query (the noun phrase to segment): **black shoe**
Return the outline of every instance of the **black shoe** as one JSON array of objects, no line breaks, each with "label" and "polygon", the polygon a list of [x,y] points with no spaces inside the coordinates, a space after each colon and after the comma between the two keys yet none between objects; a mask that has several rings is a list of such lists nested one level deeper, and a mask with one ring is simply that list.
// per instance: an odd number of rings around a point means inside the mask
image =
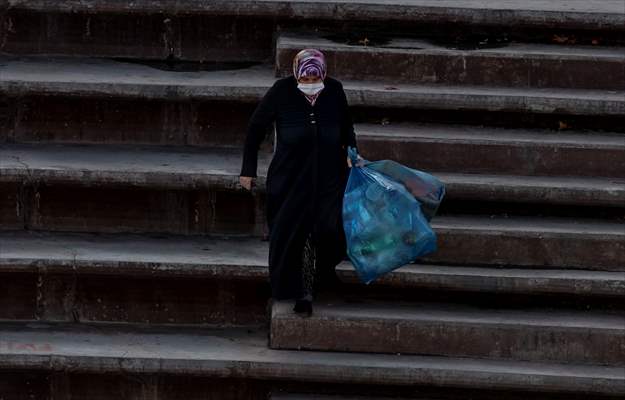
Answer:
[{"label": "black shoe", "polygon": [[296,300],[295,305],[293,309],[293,311],[299,314],[302,314],[309,317],[311,316],[313,311],[312,306],[312,301],[303,299],[300,299]]}]

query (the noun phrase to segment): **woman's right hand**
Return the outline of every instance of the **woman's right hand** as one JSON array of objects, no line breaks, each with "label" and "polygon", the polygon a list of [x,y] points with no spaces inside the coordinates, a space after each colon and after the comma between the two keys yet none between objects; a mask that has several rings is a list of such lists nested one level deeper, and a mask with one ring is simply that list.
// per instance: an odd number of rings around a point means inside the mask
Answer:
[{"label": "woman's right hand", "polygon": [[253,185],[254,187],[255,179],[256,178],[252,177],[240,176],[240,183],[243,188],[251,192]]}]

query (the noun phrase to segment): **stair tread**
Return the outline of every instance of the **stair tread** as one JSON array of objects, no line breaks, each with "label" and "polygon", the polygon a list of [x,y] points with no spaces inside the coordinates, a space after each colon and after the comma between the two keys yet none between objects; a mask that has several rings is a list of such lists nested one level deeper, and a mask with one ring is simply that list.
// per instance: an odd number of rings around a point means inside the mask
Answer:
[{"label": "stair tread", "polygon": [[551,145],[561,147],[625,149],[625,136],[619,133],[599,132],[577,132],[573,131],[557,132],[547,130],[509,129],[492,127],[434,124],[397,123],[385,125],[377,124],[355,124],[355,130],[358,136],[379,138],[384,140],[393,139],[412,139],[422,141],[460,142],[515,145]]},{"label": "stair tread", "polygon": [[505,25],[514,22],[525,25],[541,25],[557,22],[568,26],[580,24],[584,26],[611,28],[621,28],[624,20],[622,5],[617,1],[591,0],[579,1],[552,1],[543,0],[528,2],[519,2],[511,0],[492,2],[469,0],[370,0],[355,2],[349,1],[263,0],[261,8],[255,0],[212,0],[209,7],[194,0],[176,0],[162,1],[157,4],[150,0],[136,0],[131,3],[123,2],[105,2],[92,0],[72,1],[42,1],[15,2],[10,7],[35,11],[76,12],[91,12],[95,10],[103,12],[161,12],[164,8],[173,13],[209,13],[213,15],[236,15],[341,19],[348,17],[354,19],[429,21],[451,21]]},{"label": "stair tread", "polygon": [[577,219],[550,217],[496,217],[490,218],[486,217],[463,215],[455,215],[451,216],[441,216],[432,220],[432,226],[436,229],[456,229],[482,231],[492,230],[501,233],[507,233],[514,232],[532,234],[578,234],[601,235],[613,235],[621,237],[625,237],[625,224],[617,222],[606,222],[598,220],[586,219]]},{"label": "stair tread", "polygon": [[625,48],[616,46],[593,46],[529,43],[506,43],[500,47],[465,50],[442,46],[426,40],[410,38],[389,38],[389,42],[364,46],[342,43],[322,37],[289,32],[282,32],[278,40],[277,47],[295,47],[299,48],[312,47],[322,50],[327,49],[350,52],[362,52],[420,54],[421,53],[475,55],[489,55],[498,57],[555,58],[559,60],[578,59],[589,59],[593,61],[606,61],[625,62]]},{"label": "stair tread", "polygon": [[206,329],[187,331],[183,328],[135,328],[101,324],[90,326],[71,324],[43,324],[33,323],[4,323],[0,328],[3,345],[0,349],[0,365],[4,368],[66,369],[71,367],[74,372],[81,369],[100,372],[191,373],[225,377],[242,377],[260,379],[283,379],[332,382],[400,384],[437,384],[482,387],[487,384],[490,388],[525,389],[545,385],[552,389],[593,393],[625,394],[625,375],[622,368],[580,365],[425,356],[312,352],[273,350],[267,348],[266,332],[254,332],[229,329],[210,331]]},{"label": "stair tread", "polygon": [[[44,267],[50,272],[78,271],[82,273],[137,275],[215,276],[246,279],[266,279],[268,275],[268,243],[252,238],[226,238],[206,237],[154,236],[131,234],[103,234],[36,232],[0,232],[0,261],[3,271],[32,271]],[[543,291],[570,292],[576,293],[585,290],[597,291],[592,285],[599,285],[603,292],[613,295],[625,295],[625,272],[591,271],[583,270],[533,268],[429,265],[425,264],[410,264],[402,267],[382,277],[376,284],[391,286],[416,287],[426,285],[483,290],[494,290],[501,285],[505,286],[502,291],[535,291],[544,285]],[[340,277],[354,282],[358,281],[352,264],[347,260],[337,266]]]},{"label": "stair tread", "polygon": [[[315,302],[315,314],[313,318],[326,321],[335,320],[343,321],[348,320],[363,321],[370,320],[391,322],[399,322],[403,324],[425,322],[432,322],[458,324],[502,325],[522,329],[526,327],[546,327],[621,331],[625,333],[625,316],[599,312],[594,310],[592,312],[551,309],[526,310],[512,309],[487,309],[463,304],[423,303],[410,303],[366,301],[352,302],[346,302],[339,299],[320,300]],[[292,304],[285,302],[276,302],[273,308],[272,318],[300,318],[291,312]]]},{"label": "stair tread", "polygon": [[[257,66],[237,70],[192,72],[170,72],[132,63],[100,59],[22,57],[18,59],[6,57],[0,65],[0,91],[20,95],[32,93],[61,94],[93,96],[116,96],[145,98],[227,100],[251,102],[258,101],[276,79],[272,69],[267,66]],[[380,82],[362,81],[342,81],[351,105],[362,105],[378,107],[421,107],[445,109],[461,107],[496,111],[513,109],[543,113],[557,111],[568,113],[587,113],[605,115],[621,115],[625,113],[625,91],[539,88],[535,89],[499,87],[397,84],[392,87]]]},{"label": "stair tread", "polygon": [[[139,185],[163,185],[169,187],[200,187],[218,183],[232,188],[237,185],[240,171],[240,149],[216,148],[211,149],[152,146],[118,145],[25,144],[2,144],[0,148],[0,179],[8,181],[24,178],[69,181],[81,183],[113,183]],[[438,173],[432,172],[453,189],[454,185],[496,188],[557,189],[565,190],[568,197],[572,191],[590,191],[604,194],[615,199],[625,198],[625,181],[618,178],[606,178],[498,175],[488,174]],[[263,185],[272,154],[260,153],[258,166],[259,184]]]}]

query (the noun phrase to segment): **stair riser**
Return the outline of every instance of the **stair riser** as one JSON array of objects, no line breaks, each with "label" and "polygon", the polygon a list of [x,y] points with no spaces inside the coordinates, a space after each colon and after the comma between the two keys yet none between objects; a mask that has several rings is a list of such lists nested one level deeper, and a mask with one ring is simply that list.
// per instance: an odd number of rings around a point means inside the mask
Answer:
[{"label": "stair riser", "polygon": [[[625,149],[597,148],[578,146],[561,146],[530,143],[496,144],[462,141],[442,141],[419,139],[389,139],[362,135],[358,137],[359,151],[370,160],[392,159],[413,168],[443,172],[466,173],[492,173],[516,175],[614,177],[625,177]],[[385,132],[382,127],[379,132]]]},{"label": "stair riser", "polygon": [[[272,318],[271,347],[277,349],[305,349],[329,351],[417,354],[460,357],[494,358],[535,361],[547,361],[615,365],[625,365],[625,346],[623,331],[607,331],[599,329],[584,329],[545,327],[491,325],[476,323],[448,323],[441,321],[399,321],[332,319],[304,319],[296,318]],[[362,336],[354,332],[368,332]]]},{"label": "stair riser", "polygon": [[[79,399],[117,400],[122,399],[145,400],[205,400],[209,399],[232,400],[267,400],[270,395],[281,391],[330,394],[329,400],[373,400],[368,396],[375,396],[374,400],[395,399],[394,395],[401,395],[401,399],[430,400],[436,399],[453,400],[479,399],[484,400],[526,400],[529,394],[524,391],[477,390],[468,388],[440,387],[429,385],[404,387],[398,386],[360,385],[340,385],[299,382],[294,380],[286,381],[203,377],[199,377],[188,374],[159,374],[154,376],[132,373],[102,373],[74,370],[66,372],[54,371],[32,371],[16,369],[2,372],[7,379],[0,381],[0,387],[4,400]],[[614,396],[589,397],[589,394],[573,394],[541,393],[531,392],[532,398],[539,400],[587,400],[591,399],[612,400],[621,400]],[[326,397],[294,397],[293,400],[324,400]],[[275,400],[286,400],[287,398],[275,397]]]},{"label": "stair riser", "polygon": [[[41,186],[28,186],[26,191],[21,186],[3,185],[14,192],[9,192],[9,201],[3,201],[1,215],[8,216],[6,224],[3,220],[2,229],[13,229],[24,227],[34,230],[43,230],[89,232],[156,232],[178,234],[230,233],[262,236],[264,232],[264,206],[259,197],[254,198],[247,193],[230,191],[199,190],[191,191],[178,190],[140,189],[124,187],[80,187],[59,185]],[[18,216],[15,210],[21,210]]]},{"label": "stair riser", "polygon": [[[112,143],[242,147],[248,122],[256,104],[221,102],[179,102],[59,97],[28,97],[10,100],[10,115],[1,126],[0,140],[18,142]],[[551,146],[531,143],[504,145],[464,142],[427,141],[418,139],[382,139],[360,134],[358,139],[361,152],[369,159],[393,159],[416,168],[455,172],[489,172],[530,175],[624,176],[625,158],[622,149]],[[270,152],[274,135],[268,134],[260,150]],[[384,127],[380,127],[380,132],[384,134]]]},{"label": "stair riser", "polygon": [[49,399],[87,399],[110,400],[128,399],[139,400],[177,400],[181,399],[196,400],[216,399],[233,400],[237,399],[266,400],[274,382],[237,379],[196,377],[188,375],[165,375],[153,376],[124,373],[102,374],[85,371],[62,372],[20,371],[16,370],[7,373],[3,372],[3,380],[0,385],[4,400]]},{"label": "stair riser", "polygon": [[44,271],[40,273],[0,273],[0,320],[27,320],[77,322],[109,322],[167,324],[179,324],[260,325],[266,323],[266,303],[270,295],[269,285],[266,279],[234,280],[198,277],[188,278],[159,278],[88,274],[80,275],[48,273]]},{"label": "stair riser", "polygon": [[[10,99],[10,117],[0,124],[5,137],[0,136],[0,140],[18,142],[106,143],[141,144],[243,147],[247,125],[256,105],[238,102],[175,102],[164,100],[140,100],[111,98],[47,97],[30,96]],[[261,151],[270,151],[273,138],[270,134],[262,147]]]},{"label": "stair riser", "polygon": [[[155,262],[59,260],[3,260],[0,287],[1,319],[11,320],[108,321],[167,323],[219,323],[244,324],[264,321],[265,311],[262,307],[269,298],[267,267],[228,265],[220,266],[159,263]],[[625,292],[625,281],[612,281],[571,279],[567,281],[562,280],[509,278],[453,278],[444,276],[407,280],[400,271],[387,275],[370,285],[363,285],[353,270],[343,270],[338,268],[338,276],[347,283],[340,290],[346,297],[360,302],[364,298],[386,301],[448,302],[488,307],[495,302],[500,306],[523,307],[550,306],[589,310],[623,310]]]},{"label": "stair riser", "polygon": [[[267,236],[264,195],[252,196],[248,193],[237,191],[206,190],[198,191],[143,189],[120,187],[83,187],[59,185],[26,186],[27,190],[18,185],[5,184],[6,189],[17,191],[16,196],[9,193],[8,198],[14,197],[18,202],[4,201],[0,214],[9,216],[7,226],[3,224],[2,229],[15,229],[21,226],[34,230],[93,232],[155,232],[179,234],[241,234],[259,236]],[[585,268],[601,270],[621,270],[624,264],[625,244],[620,235],[568,234],[533,232],[479,231],[459,229],[440,226],[433,222],[439,236],[439,251],[425,260],[437,263],[485,265],[528,265]]]},{"label": "stair riser", "polygon": [[[61,299],[74,299],[77,288],[72,279],[76,276],[76,282],[99,296],[80,297],[81,310],[102,309],[100,304],[92,305],[96,298],[108,299],[111,295],[98,289],[102,280],[112,287],[123,289],[132,282],[133,287],[149,288],[161,290],[160,284],[171,279],[177,284],[163,289],[163,293],[172,293],[187,279],[193,288],[196,281],[206,282],[208,288],[216,282],[222,283],[239,298],[244,299],[250,294],[245,292],[268,281],[267,253],[258,254],[260,265],[240,265],[222,260],[217,265],[200,261],[196,264],[181,262],[132,261],[122,257],[118,260],[100,259],[104,253],[117,254],[109,250],[95,253],[92,259],[77,247],[73,252],[80,255],[80,259],[56,258],[13,258],[5,253],[8,258],[1,260],[0,269],[5,273],[0,283],[5,313],[0,315],[0,319],[33,319],[37,310],[35,299],[43,297],[44,286],[56,288],[57,299],[42,304],[56,305]],[[613,276],[609,279],[600,273],[590,277],[549,278],[539,274],[533,277],[496,276],[496,272],[479,276],[462,275],[463,267],[455,267],[457,275],[445,274],[445,266],[439,272],[423,273],[409,272],[410,267],[422,271],[429,266],[417,265],[400,269],[384,276],[370,285],[363,285],[352,267],[342,263],[337,269],[337,274],[345,284],[340,290],[344,295],[357,301],[365,298],[386,301],[448,302],[489,307],[495,302],[500,306],[523,307],[531,308],[547,304],[574,309],[621,310],[625,307],[625,280]],[[198,302],[190,300],[184,304],[193,303],[194,309],[200,310],[206,295],[197,295]],[[11,251],[16,243],[8,241],[0,245]],[[33,294],[34,282],[40,282],[39,292]],[[140,299],[157,297],[139,295]],[[181,292],[180,298],[186,298],[186,292]],[[73,247],[61,244],[62,249]],[[269,242],[262,242],[266,250]]]},{"label": "stair riser", "polygon": [[563,267],[596,270],[623,271],[625,248],[622,236],[585,234],[568,234],[541,232],[518,233],[494,230],[488,232],[458,229],[436,226],[435,221],[433,225],[438,236],[438,251],[422,261],[445,264],[465,264],[470,262],[476,265],[506,265],[552,267]]},{"label": "stair riser", "polygon": [[[203,146],[242,146],[248,122],[260,98],[250,93],[241,95],[223,94],[224,98],[199,100],[189,98],[194,96],[177,94],[175,88],[166,93],[155,87],[150,87],[150,98],[136,97],[135,89],[120,88],[121,94],[111,95],[103,89],[102,95],[93,93],[84,95],[41,94],[41,90],[57,90],[50,88],[23,88],[29,92],[17,96],[12,89],[8,89],[6,100],[0,106],[5,116],[0,115],[0,140],[23,142],[115,143],[184,145]],[[501,107],[496,98],[490,105],[470,96],[453,100],[457,103],[443,101],[436,96],[412,98],[404,96],[394,97],[387,93],[378,95],[367,92],[353,91],[350,106],[356,122],[418,122],[461,123],[510,127],[538,127],[557,129],[562,121],[575,129],[601,129],[621,133],[625,128],[621,115],[601,116],[593,115],[620,106],[612,104],[586,104],[580,109],[573,103],[571,109],[586,115],[571,115],[565,108],[546,115],[539,104],[529,110],[522,104],[524,99],[519,99],[518,110],[513,105]],[[267,135],[267,140],[262,149],[268,152],[273,135]],[[388,96],[388,102],[380,100]],[[482,107],[492,111],[487,113]]]},{"label": "stair riser", "polygon": [[[330,74],[339,79],[360,79],[421,84],[478,85],[545,88],[552,87],[568,88],[621,90],[625,89],[625,76],[622,71],[625,66],[625,58],[617,60],[579,59],[564,56],[560,57],[544,57],[528,54],[522,57],[510,54],[488,55],[464,51],[448,52],[422,50],[416,54],[410,54],[377,49],[372,50],[363,48],[359,51],[343,51],[321,46],[320,50],[325,53]],[[276,65],[279,75],[286,76],[292,74],[291,64],[294,56],[301,48],[278,44]]]},{"label": "stair riser", "polygon": [[[0,205],[0,215],[4,216],[2,229],[21,229],[112,232],[164,232],[184,234],[231,233],[261,235],[266,231],[265,220],[264,179],[260,178],[258,195],[254,196],[239,189],[235,177],[182,177],[177,174],[94,173],[84,172],[64,174],[47,171],[33,174],[34,182],[21,176],[6,177],[1,185],[6,194]],[[450,182],[446,184],[447,194],[439,215],[470,214],[543,215],[604,217],[612,219],[622,217],[623,192],[557,189],[534,187],[476,185]],[[480,208],[482,203],[489,206]]]},{"label": "stair riser", "polygon": [[3,30],[4,35],[0,50],[12,54],[49,54],[75,56],[108,57],[165,60],[169,57],[179,60],[217,62],[258,62],[271,60],[275,25],[274,21],[261,19],[194,15],[180,16],[161,14],[142,14],[76,13],[41,13],[12,10],[7,14]]}]

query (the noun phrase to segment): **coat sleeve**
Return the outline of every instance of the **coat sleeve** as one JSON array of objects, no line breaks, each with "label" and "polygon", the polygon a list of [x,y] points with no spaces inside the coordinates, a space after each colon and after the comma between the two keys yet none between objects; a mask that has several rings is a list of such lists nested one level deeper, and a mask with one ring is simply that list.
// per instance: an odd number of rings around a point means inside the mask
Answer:
[{"label": "coat sleeve", "polygon": [[271,124],[275,121],[277,105],[277,81],[265,94],[253,113],[248,124],[243,153],[242,165],[241,169],[240,176],[253,177],[257,177],[257,172],[258,152],[261,144],[265,138]]},{"label": "coat sleeve", "polygon": [[345,92],[341,83],[339,83],[339,100],[341,108],[341,132],[342,142],[345,148],[350,147],[354,147],[357,149],[356,135],[354,129],[353,121],[347,100]]}]

